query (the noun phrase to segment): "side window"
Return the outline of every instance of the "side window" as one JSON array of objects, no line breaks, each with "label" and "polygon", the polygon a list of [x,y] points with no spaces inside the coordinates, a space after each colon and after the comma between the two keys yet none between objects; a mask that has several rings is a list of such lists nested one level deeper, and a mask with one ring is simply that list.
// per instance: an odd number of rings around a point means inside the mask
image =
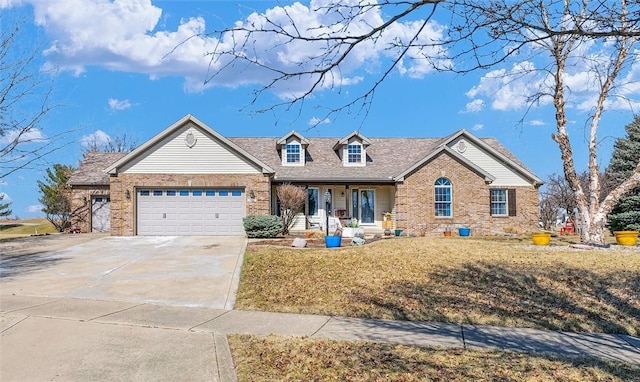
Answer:
[{"label": "side window", "polygon": [[491,202],[490,200],[491,206],[491,216],[507,216],[507,189],[491,189]]},{"label": "side window", "polygon": [[490,194],[490,211],[492,216],[516,216],[517,212],[516,205],[516,189],[491,189]]},{"label": "side window", "polygon": [[440,178],[436,180],[434,185],[435,189],[435,217],[452,217],[452,185],[450,180],[446,178]]},{"label": "side window", "polygon": [[318,216],[319,190],[318,188],[308,188],[307,192],[308,202],[309,211],[308,212],[310,216]]}]

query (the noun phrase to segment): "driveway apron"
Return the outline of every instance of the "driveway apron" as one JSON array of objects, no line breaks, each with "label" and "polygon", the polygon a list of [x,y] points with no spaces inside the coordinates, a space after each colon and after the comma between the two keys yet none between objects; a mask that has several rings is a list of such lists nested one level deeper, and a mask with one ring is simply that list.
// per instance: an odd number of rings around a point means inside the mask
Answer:
[{"label": "driveway apron", "polygon": [[63,249],[31,255],[27,254],[20,256],[21,261],[13,261],[9,258],[3,258],[1,288],[2,294],[13,294],[26,296],[67,297],[100,300],[110,300],[220,309],[231,309],[235,301],[239,272],[246,243],[245,237],[218,237],[196,236],[150,237],[102,237]]}]

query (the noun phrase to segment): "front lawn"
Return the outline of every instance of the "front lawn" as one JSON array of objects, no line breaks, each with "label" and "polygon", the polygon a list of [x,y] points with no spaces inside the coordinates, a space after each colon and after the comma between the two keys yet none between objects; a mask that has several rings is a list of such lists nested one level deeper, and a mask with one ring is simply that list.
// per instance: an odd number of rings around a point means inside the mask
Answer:
[{"label": "front lawn", "polygon": [[544,355],[532,355],[499,351],[483,351],[427,349],[397,345],[279,337],[273,336],[265,337],[230,335],[229,339],[239,381],[419,381],[635,381],[640,380],[640,366],[589,359],[572,358],[566,359]]},{"label": "front lawn", "polygon": [[439,238],[400,238],[376,242],[370,245],[337,249],[297,249],[269,246],[248,246],[235,309],[320,314],[369,318],[430,321],[522,327],[575,331],[640,334],[640,249],[633,248],[585,251],[570,249],[565,246],[537,247],[519,239]]}]

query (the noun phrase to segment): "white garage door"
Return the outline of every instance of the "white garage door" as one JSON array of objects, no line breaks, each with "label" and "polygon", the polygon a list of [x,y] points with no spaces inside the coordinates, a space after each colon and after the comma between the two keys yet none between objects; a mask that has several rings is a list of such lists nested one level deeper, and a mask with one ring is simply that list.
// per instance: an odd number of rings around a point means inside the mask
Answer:
[{"label": "white garage door", "polygon": [[110,197],[94,197],[92,201],[91,228],[92,232],[110,232]]},{"label": "white garage door", "polygon": [[240,189],[154,189],[150,188],[137,190],[137,235],[245,235],[242,219],[245,215],[245,203],[244,190]]}]

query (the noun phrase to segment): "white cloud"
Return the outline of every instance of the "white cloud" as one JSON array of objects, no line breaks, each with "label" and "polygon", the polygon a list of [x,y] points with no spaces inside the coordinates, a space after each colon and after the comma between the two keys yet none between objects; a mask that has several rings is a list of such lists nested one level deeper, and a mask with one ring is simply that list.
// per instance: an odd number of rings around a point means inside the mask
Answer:
[{"label": "white cloud", "polygon": [[8,185],[8,182],[4,180],[0,180],[0,186],[4,186]]},{"label": "white cloud", "polygon": [[[500,69],[494,70],[481,77],[479,84],[470,89],[466,94],[469,98],[484,97],[491,99],[491,107],[495,110],[518,110],[529,106],[536,95],[548,88],[546,79],[542,73],[537,71],[535,65],[529,61],[523,61],[512,66],[510,70]],[[551,97],[545,96],[537,100],[541,104],[547,104],[551,102]]]},{"label": "white cloud", "polygon": [[327,124],[331,123],[331,120],[328,118],[321,119],[317,117],[313,117],[308,121],[308,125],[311,126],[316,126],[322,124]]},{"label": "white cloud", "polygon": [[[232,57],[215,53],[233,51],[250,60],[255,60],[278,71],[298,71],[312,68],[319,64],[326,47],[326,42],[290,41],[288,37],[274,33],[260,33],[249,36],[240,30],[220,35],[208,34],[205,19],[196,15],[182,20],[175,30],[163,30],[162,9],[147,0],[112,0],[56,1],[24,0],[34,7],[36,24],[44,28],[53,43],[44,53],[51,66],[81,74],[86,66],[98,66],[113,70],[148,74],[152,78],[172,75],[185,77],[185,90],[193,92],[201,91],[209,86],[237,87],[247,84],[268,84],[277,73],[255,65],[228,65]],[[338,22],[342,16],[337,12],[353,12],[357,7],[335,8],[331,11],[317,12],[316,8],[328,5],[327,0],[311,0],[309,6],[296,2],[290,5],[273,7],[261,13],[254,12],[243,19],[227,25],[250,28],[281,29],[309,37],[360,34],[385,21],[378,6],[359,12],[348,26]],[[406,43],[421,27],[422,21],[414,20],[392,25],[374,40],[370,40],[353,50],[340,67],[330,72],[319,88],[331,88],[360,83],[368,73],[375,72],[382,60],[393,59],[401,52],[398,42]],[[411,48],[398,67],[400,74],[413,78],[420,78],[434,71],[433,64],[447,68],[452,64],[443,48],[430,46],[443,39],[446,27],[430,21],[423,29],[415,44],[422,47]],[[288,98],[298,96],[316,80],[316,75],[288,82],[271,88],[279,97]],[[226,69],[205,85],[206,73],[213,73],[222,68]]]},{"label": "white cloud", "polygon": [[4,203],[13,201],[12,200],[12,199],[8,194],[4,192],[0,192],[0,195],[3,196],[2,202]]},{"label": "white cloud", "polygon": [[120,111],[128,109],[132,106],[129,100],[120,100],[112,98],[109,98],[108,103],[109,107],[111,111]]},{"label": "white cloud", "polygon": [[47,139],[44,135],[40,129],[34,128],[28,128],[30,129],[20,130],[15,129],[6,131],[5,135],[0,137],[0,144],[7,144],[16,140],[16,139],[21,143],[41,143],[47,141]]},{"label": "white cloud", "polygon": [[30,205],[26,208],[27,212],[31,213],[35,213],[42,212],[42,210],[44,207],[45,206],[39,204],[37,205]]},{"label": "white cloud", "polygon": [[111,139],[109,135],[101,130],[98,130],[91,134],[85,135],[81,138],[81,145],[84,147],[97,146],[99,147],[109,143]]},{"label": "white cloud", "polygon": [[[480,98],[486,99],[493,110],[521,110],[530,106],[545,106],[551,103],[554,83],[550,73],[539,68],[546,68],[546,64],[541,61],[536,64],[526,59],[508,69],[503,68],[494,70],[481,77],[478,84],[469,90],[466,95],[474,100]],[[591,112],[597,103],[602,84],[609,68],[614,46],[608,41],[601,43],[590,41],[579,45],[567,60],[563,80],[565,87],[566,108],[584,112]],[[636,113],[640,110],[640,49],[629,53],[629,65],[625,65],[604,105],[606,110],[629,110]],[[539,94],[546,94],[538,98]]]},{"label": "white cloud", "polygon": [[481,99],[476,99],[466,104],[465,110],[461,111],[461,113],[467,113],[478,112],[483,110],[485,106],[485,102]]},{"label": "white cloud", "polygon": [[484,125],[480,124],[475,124],[472,128],[472,130],[477,131],[482,130],[484,127]]},{"label": "white cloud", "polygon": [[539,120],[531,120],[530,122],[529,120],[529,125],[534,126],[543,126],[547,124],[543,121]]}]

